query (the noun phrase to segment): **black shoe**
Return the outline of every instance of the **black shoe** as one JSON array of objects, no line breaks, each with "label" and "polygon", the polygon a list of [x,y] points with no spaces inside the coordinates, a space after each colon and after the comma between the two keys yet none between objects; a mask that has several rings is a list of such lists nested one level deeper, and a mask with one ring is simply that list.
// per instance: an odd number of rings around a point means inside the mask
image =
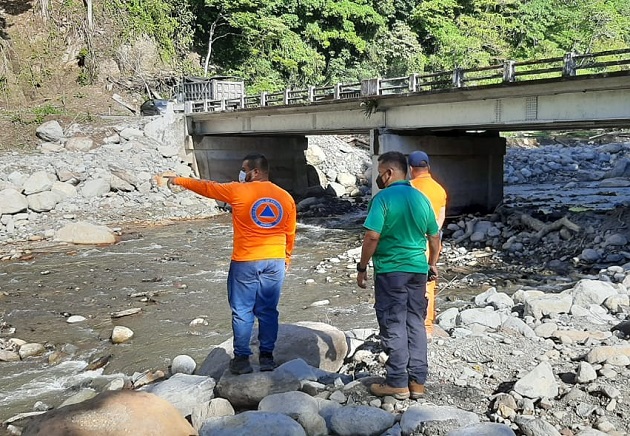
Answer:
[{"label": "black shoe", "polygon": [[260,372],[266,371],[270,371],[274,370],[277,366],[277,365],[274,360],[273,357],[272,353],[261,352],[259,356]]},{"label": "black shoe", "polygon": [[235,355],[233,359],[230,360],[229,366],[230,372],[235,375],[247,374],[253,372],[253,369],[249,361],[249,356],[243,356]]}]

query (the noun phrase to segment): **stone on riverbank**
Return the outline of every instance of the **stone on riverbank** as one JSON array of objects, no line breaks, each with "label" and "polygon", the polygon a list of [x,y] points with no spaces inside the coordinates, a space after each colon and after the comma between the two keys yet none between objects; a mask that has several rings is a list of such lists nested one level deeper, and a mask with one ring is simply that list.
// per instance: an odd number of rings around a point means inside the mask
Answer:
[{"label": "stone on riverbank", "polygon": [[233,416],[223,417],[211,419],[204,424],[199,433],[199,436],[236,436],[264,434],[278,436],[306,436],[306,433],[301,425],[288,416],[278,413],[272,413],[256,411],[249,411]]},{"label": "stone on riverbank", "polygon": [[112,244],[116,242],[115,236],[111,230],[105,226],[97,225],[86,222],[69,223],[60,229],[55,234],[55,240],[63,242],[78,244]]},{"label": "stone on riverbank", "polygon": [[197,431],[193,428],[169,402],[155,395],[147,393],[124,390],[104,392],[89,400],[50,411],[32,420],[22,432],[22,436],[96,436],[119,435],[127,434],[137,436],[152,436],[159,435],[182,436],[198,435]]}]

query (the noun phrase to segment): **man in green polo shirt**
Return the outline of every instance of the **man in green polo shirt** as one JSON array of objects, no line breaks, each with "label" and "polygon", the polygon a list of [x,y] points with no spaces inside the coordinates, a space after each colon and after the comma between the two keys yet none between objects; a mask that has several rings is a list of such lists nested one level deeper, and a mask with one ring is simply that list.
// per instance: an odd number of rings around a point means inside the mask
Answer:
[{"label": "man in green polo shirt", "polygon": [[[385,366],[387,373],[385,384],[371,384],[370,389],[375,396],[393,396],[398,399],[417,398],[422,397],[428,372],[427,351],[427,338],[424,323],[427,308],[426,287],[428,275],[437,278],[438,273],[436,265],[441,248],[438,225],[431,205],[427,197],[412,186],[406,178],[407,170],[407,161],[404,155],[398,152],[386,152],[378,158],[378,175],[376,182],[381,190],[372,198],[364,225],[366,229],[360,261],[357,265],[357,283],[362,289],[367,287],[367,268],[370,258],[373,258],[375,287],[375,307],[383,349],[389,356]],[[426,255],[427,239],[430,256],[428,260]]]}]

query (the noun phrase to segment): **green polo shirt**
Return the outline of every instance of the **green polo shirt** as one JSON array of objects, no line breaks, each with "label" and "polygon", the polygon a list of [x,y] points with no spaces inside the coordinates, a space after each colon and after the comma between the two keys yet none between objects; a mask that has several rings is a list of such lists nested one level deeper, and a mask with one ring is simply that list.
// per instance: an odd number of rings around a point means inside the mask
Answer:
[{"label": "green polo shirt", "polygon": [[393,183],[376,194],[372,199],[368,207],[368,214],[364,224],[365,228],[380,234],[380,238],[375,252],[373,256],[374,269],[376,273],[400,272],[419,273],[428,273],[428,264],[426,254],[427,242],[426,235],[438,235],[439,229],[433,209],[427,197],[412,186],[408,180],[401,180]]}]

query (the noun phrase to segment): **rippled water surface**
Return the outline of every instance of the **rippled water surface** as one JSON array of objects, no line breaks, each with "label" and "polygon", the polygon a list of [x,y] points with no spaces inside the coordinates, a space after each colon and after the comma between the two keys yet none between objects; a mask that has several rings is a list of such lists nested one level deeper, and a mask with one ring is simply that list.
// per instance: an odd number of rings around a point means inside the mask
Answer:
[{"label": "rippled water surface", "polygon": [[[231,337],[230,318],[225,285],[232,243],[232,232],[229,214],[206,220],[178,223],[166,226],[126,230],[120,243],[107,247],[61,247],[35,254],[32,260],[0,264],[0,318],[17,329],[14,336],[27,341],[44,343],[58,351],[66,343],[79,348],[72,360],[50,366],[46,357],[30,358],[21,362],[0,364],[0,421],[20,412],[30,411],[37,399],[56,406],[80,387],[90,385],[104,371],[85,371],[86,364],[97,358],[112,354],[110,364],[104,369],[105,377],[121,372],[129,375],[141,371],[167,368],[172,358],[179,354],[190,354],[200,365],[211,347]],[[286,280],[280,304],[281,322],[312,321],[328,322],[342,329],[377,326],[370,303],[371,291],[360,290],[349,276],[353,269],[344,270],[346,262],[342,260],[339,268],[342,272],[330,275],[315,273],[315,267],[320,261],[360,245],[362,217],[350,217],[341,220],[328,219],[312,224],[300,224],[293,263]],[[115,324],[132,328],[136,336],[128,343],[114,346],[108,339]],[[140,314],[114,319],[109,314],[131,308],[142,308]],[[85,316],[88,320],[75,324],[65,322],[69,314]],[[189,322],[198,317],[206,318],[208,325],[192,328]],[[329,299],[330,306],[308,307],[312,302]],[[308,278],[315,279],[315,284],[304,284]]]}]

